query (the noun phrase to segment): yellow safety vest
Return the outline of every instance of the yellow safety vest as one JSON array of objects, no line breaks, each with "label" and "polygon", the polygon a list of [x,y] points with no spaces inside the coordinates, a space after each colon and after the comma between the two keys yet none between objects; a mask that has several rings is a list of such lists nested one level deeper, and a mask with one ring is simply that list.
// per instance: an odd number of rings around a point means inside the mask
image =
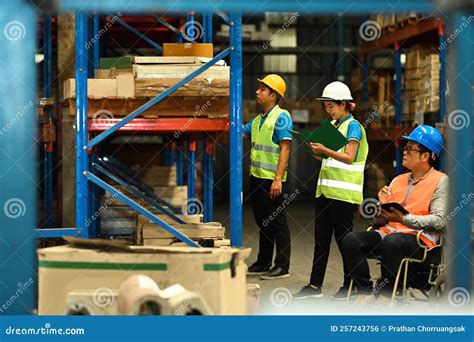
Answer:
[{"label": "yellow safety vest", "polygon": [[[280,155],[280,146],[272,141],[273,134],[275,129],[287,129],[289,123],[291,123],[291,117],[288,111],[281,109],[277,104],[270,112],[260,128],[261,115],[259,115],[253,120],[251,128],[251,142],[252,146],[251,150],[250,173],[254,177],[273,180],[275,177]],[[282,178],[282,182],[286,182],[287,172],[286,169]],[[281,118],[278,123],[276,123],[281,113]]]},{"label": "yellow safety vest", "polygon": [[[352,117],[339,125],[338,130],[345,136],[347,136],[347,131],[350,123],[354,121],[360,125],[362,133],[362,137],[359,143],[358,151],[355,159],[350,165],[336,160],[332,158],[328,158],[323,160],[318,180],[316,192],[316,197],[323,195],[327,198],[343,201],[356,204],[362,204],[363,198],[364,170],[368,152],[368,145],[365,130],[359,122]],[[345,147],[338,151],[343,152]]]}]

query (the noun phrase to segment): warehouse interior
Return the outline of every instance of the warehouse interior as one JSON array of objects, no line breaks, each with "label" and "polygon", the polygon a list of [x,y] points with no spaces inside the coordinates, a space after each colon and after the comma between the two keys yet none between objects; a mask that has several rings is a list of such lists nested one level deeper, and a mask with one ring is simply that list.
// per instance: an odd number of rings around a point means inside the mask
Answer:
[{"label": "warehouse interior", "polygon": [[[4,80],[0,88],[1,221],[0,286],[1,313],[14,314],[67,315],[265,315],[397,313],[472,313],[474,234],[474,9],[467,0],[450,4],[426,1],[400,1],[395,5],[362,0],[360,4],[309,1],[305,6],[281,1],[260,6],[244,0],[239,9],[228,3],[177,1],[172,5],[136,1],[132,6],[123,1],[103,2],[13,0],[0,6],[1,43],[0,66]],[[284,78],[287,93],[277,104],[290,113],[293,131],[315,131],[328,116],[324,103],[318,100],[328,83],[339,81],[350,87],[355,108],[351,113],[365,131],[369,150],[363,173],[363,203],[354,206],[353,232],[363,232],[373,224],[379,191],[406,170],[402,165],[404,138],[421,125],[429,125],[442,133],[445,145],[434,167],[449,176],[449,213],[441,241],[442,261],[426,265],[423,290],[409,287],[397,292],[387,304],[330,299],[343,284],[343,260],[333,236],[322,292],[325,297],[297,301],[294,296],[310,279],[314,245],[315,195],[322,162],[312,157],[301,141],[292,139],[283,194],[292,250],[289,278],[265,280],[246,273],[259,254],[259,230],[252,208],[251,162],[252,140],[242,138],[244,125],[263,112],[255,99],[261,78],[272,73]],[[372,279],[381,278],[379,259],[369,259]]]}]

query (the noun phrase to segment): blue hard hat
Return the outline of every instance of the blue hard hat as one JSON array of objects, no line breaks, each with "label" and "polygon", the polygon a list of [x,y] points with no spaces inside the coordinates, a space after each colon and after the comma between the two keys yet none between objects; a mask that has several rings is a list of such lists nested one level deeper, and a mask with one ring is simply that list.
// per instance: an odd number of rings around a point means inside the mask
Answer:
[{"label": "blue hard hat", "polygon": [[427,148],[438,156],[439,156],[443,148],[443,138],[440,132],[435,128],[431,126],[427,125],[420,125],[411,132],[409,136],[402,136],[402,138],[415,142]]}]

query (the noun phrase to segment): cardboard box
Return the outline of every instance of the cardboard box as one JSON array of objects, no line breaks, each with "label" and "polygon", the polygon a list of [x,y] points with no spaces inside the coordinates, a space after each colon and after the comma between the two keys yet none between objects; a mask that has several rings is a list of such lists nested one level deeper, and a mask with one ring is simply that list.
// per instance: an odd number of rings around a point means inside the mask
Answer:
[{"label": "cardboard box", "polygon": [[101,79],[116,78],[118,75],[127,74],[133,75],[133,68],[125,69],[109,68],[111,69],[95,69],[94,72],[94,78],[99,79]]},{"label": "cardboard box", "polygon": [[122,98],[135,98],[135,80],[133,74],[121,74],[116,77],[117,83],[117,97]]},{"label": "cardboard box", "polygon": [[170,56],[193,56],[206,57],[213,58],[213,44],[205,43],[198,43],[194,44],[188,43],[163,43],[163,57]]},{"label": "cardboard box", "polygon": [[[117,98],[117,79],[88,79],[87,86],[88,98],[93,98],[97,99],[102,98]],[[69,79],[64,82],[63,95],[64,99],[75,98],[76,94],[75,87],[75,79]]]},{"label": "cardboard box", "polygon": [[175,284],[180,284],[188,290],[196,292],[202,295],[215,314],[224,315],[247,315],[246,266],[244,262],[250,253],[250,249],[218,248],[160,247],[130,246],[118,249],[113,252],[106,252],[112,247],[92,248],[81,248],[67,245],[41,249],[38,251],[39,261],[39,315],[60,315],[65,313],[68,294],[74,291],[92,291],[103,288],[115,291],[125,279],[134,274],[142,274],[150,276],[163,289]]}]

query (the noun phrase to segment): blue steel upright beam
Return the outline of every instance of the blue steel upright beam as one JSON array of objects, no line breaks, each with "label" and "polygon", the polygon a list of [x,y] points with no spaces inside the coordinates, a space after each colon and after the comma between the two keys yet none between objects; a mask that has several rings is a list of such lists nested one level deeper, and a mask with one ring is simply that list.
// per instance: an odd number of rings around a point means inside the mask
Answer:
[{"label": "blue steel upright beam", "polygon": [[192,140],[190,140],[188,144],[187,157],[187,181],[188,201],[192,201],[196,198],[195,189],[195,176],[196,172],[195,165],[196,145],[196,141]]},{"label": "blue steel upright beam", "polygon": [[[446,107],[446,41],[444,31],[444,29],[441,25],[439,33],[440,61],[439,80],[439,122],[444,122]],[[440,157],[440,169],[445,171],[445,156],[443,152]]]},{"label": "blue steel upright beam", "polygon": [[203,42],[206,43],[212,43],[213,31],[212,33],[213,25],[213,13],[212,11],[210,12],[205,12],[203,15],[203,26],[204,30],[203,35]]},{"label": "blue steel upright beam", "polygon": [[93,40],[93,60],[94,70],[99,69],[100,53],[100,36],[99,32],[100,28],[100,16],[96,12],[93,16],[93,36],[92,34]]},{"label": "blue steel upright beam", "polygon": [[[52,175],[53,163],[52,142],[48,142],[43,145],[44,155],[44,196],[45,220],[44,225],[48,227],[52,226],[53,216],[53,212],[52,208],[53,202],[53,179]],[[45,98],[51,98],[52,67],[53,63],[52,58],[51,20],[51,16],[47,15],[44,16],[43,33],[44,31],[43,40],[43,52],[44,56],[43,67],[43,90]],[[48,123],[52,122],[52,108],[48,106],[47,113]]]},{"label": "blue steel upright beam", "polygon": [[242,92],[242,20],[240,12],[232,12],[230,16],[230,46],[231,51],[230,56],[230,155],[229,157],[230,163],[230,231],[231,245],[237,247],[242,246],[242,202],[243,198],[242,187]]},{"label": "blue steel upright beam", "polygon": [[76,97],[75,101],[76,109],[76,196],[76,226],[81,232],[81,237],[85,238],[89,237],[87,221],[89,217],[88,194],[88,181],[86,175],[88,168],[88,149],[87,145],[88,139],[88,109],[87,86],[87,81],[88,63],[86,46],[87,42],[87,14],[79,10],[76,14],[75,48],[76,58]]},{"label": "blue steel upright beam", "polygon": [[[474,183],[472,169],[474,155],[472,137],[474,133],[473,93],[472,86],[474,82],[474,50],[473,46],[474,36],[474,25],[466,25],[465,21],[472,13],[456,11],[450,15],[450,26],[447,32],[454,32],[461,27],[465,29],[450,43],[449,48],[453,50],[451,61],[452,66],[451,70],[452,88],[448,97],[447,136],[447,171],[450,181],[450,212],[452,217],[447,226],[448,251],[450,263],[448,270],[448,288],[462,288],[471,291],[472,264],[471,209]],[[462,71],[462,77],[458,73]],[[468,299],[465,304],[469,305]]]},{"label": "blue steel upright beam", "polygon": [[[395,63],[395,98],[395,126],[399,126],[401,122],[402,110],[402,103],[401,99],[402,93],[402,73],[401,54],[400,47],[396,42],[394,55]],[[396,163],[396,174],[398,175],[403,172],[402,161],[402,152],[398,145],[398,142],[395,143]]]},{"label": "blue steel upright beam", "polygon": [[214,149],[214,145],[212,141],[207,141],[205,144],[203,158],[203,186],[204,208],[204,222],[209,222],[213,221],[213,165]]},{"label": "blue steel upright beam", "polygon": [[180,142],[177,144],[176,159],[177,179],[177,185],[180,186],[184,184],[183,169],[183,154],[184,144]]},{"label": "blue steel upright beam", "polygon": [[[0,202],[0,267],[1,280],[0,285],[0,302],[3,306],[2,315],[19,315],[32,314],[36,307],[37,277],[36,235],[37,204],[36,131],[35,91],[36,69],[34,65],[36,17],[34,9],[21,0],[0,1],[0,27],[3,31],[0,35],[0,74],[2,78],[0,85],[0,171],[1,179]],[[10,299],[17,294],[20,287],[23,291],[15,301]]]}]

